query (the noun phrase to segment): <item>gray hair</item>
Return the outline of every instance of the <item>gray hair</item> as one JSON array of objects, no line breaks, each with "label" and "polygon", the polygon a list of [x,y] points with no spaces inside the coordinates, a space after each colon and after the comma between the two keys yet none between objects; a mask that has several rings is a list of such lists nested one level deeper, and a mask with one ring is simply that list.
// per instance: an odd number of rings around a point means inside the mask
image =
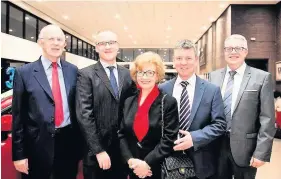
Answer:
[{"label": "gray hair", "polygon": [[178,41],[175,46],[174,49],[174,50],[179,49],[193,49],[195,53],[195,56],[197,56],[197,50],[195,44],[191,41],[187,39],[183,39],[183,40]]},{"label": "gray hair", "polygon": [[38,38],[39,39],[41,39],[45,37],[46,32],[53,28],[53,29],[57,29],[62,32],[63,36],[64,34],[64,32],[62,30],[59,26],[53,24],[49,24],[49,25],[43,27],[40,32]]},{"label": "gray hair", "polygon": [[227,41],[228,41],[232,39],[237,39],[242,41],[244,43],[241,44],[243,48],[244,47],[246,49],[248,49],[247,41],[245,37],[239,34],[232,34],[232,35],[225,39],[224,45],[226,46]]}]

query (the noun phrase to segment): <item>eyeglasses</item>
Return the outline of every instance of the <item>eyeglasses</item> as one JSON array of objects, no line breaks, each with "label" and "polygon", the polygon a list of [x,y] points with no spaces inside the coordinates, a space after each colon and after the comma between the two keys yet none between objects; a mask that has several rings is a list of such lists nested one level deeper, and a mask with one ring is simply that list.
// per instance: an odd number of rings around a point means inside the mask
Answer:
[{"label": "eyeglasses", "polygon": [[231,53],[234,49],[236,51],[234,52],[238,52],[236,53],[243,51],[245,49],[246,51],[246,48],[242,47],[226,47],[224,48],[225,52]]},{"label": "eyeglasses", "polygon": [[155,71],[149,70],[147,71],[143,72],[145,71],[137,71],[137,73],[136,73],[138,77],[143,77],[145,75],[148,77],[153,77],[155,75]]},{"label": "eyeglasses", "polygon": [[105,42],[101,42],[95,43],[99,46],[103,46],[103,47],[107,46],[107,44],[110,46],[114,45],[118,43],[117,41],[109,41]]}]

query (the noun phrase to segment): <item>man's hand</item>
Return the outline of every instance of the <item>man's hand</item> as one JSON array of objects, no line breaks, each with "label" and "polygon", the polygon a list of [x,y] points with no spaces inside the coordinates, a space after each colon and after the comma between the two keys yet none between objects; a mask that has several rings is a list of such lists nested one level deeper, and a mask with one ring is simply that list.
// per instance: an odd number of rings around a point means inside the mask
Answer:
[{"label": "man's hand", "polygon": [[111,166],[111,161],[109,155],[108,156],[107,152],[103,151],[105,152],[102,152],[98,154],[96,154],[97,160],[99,164],[99,167],[103,169],[104,170],[106,170],[110,168]]},{"label": "man's hand", "polygon": [[253,157],[252,157],[250,162],[250,166],[257,168],[258,168],[264,165],[265,163],[266,162],[257,159]]},{"label": "man's hand", "polygon": [[180,151],[188,149],[192,147],[193,145],[192,137],[191,136],[189,132],[187,131],[180,130],[179,132],[184,135],[185,135],[185,136],[175,141],[174,144],[176,144],[173,149],[176,151]]},{"label": "man's hand", "polygon": [[14,161],[14,165],[17,171],[22,172],[20,173],[24,173],[28,175],[28,169],[29,171],[28,164],[28,159],[21,159],[23,160]]}]

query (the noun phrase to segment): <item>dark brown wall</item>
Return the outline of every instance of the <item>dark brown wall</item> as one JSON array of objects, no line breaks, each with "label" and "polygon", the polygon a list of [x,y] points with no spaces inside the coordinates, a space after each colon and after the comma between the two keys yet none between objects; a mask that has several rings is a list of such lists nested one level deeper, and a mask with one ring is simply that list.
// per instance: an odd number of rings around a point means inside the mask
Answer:
[{"label": "dark brown wall", "polygon": [[[281,61],[281,2],[279,2],[276,7],[277,16],[276,21],[277,27],[276,25],[277,39],[276,37],[277,41],[277,61]],[[277,82],[276,89],[279,91],[281,91],[281,82]]]}]

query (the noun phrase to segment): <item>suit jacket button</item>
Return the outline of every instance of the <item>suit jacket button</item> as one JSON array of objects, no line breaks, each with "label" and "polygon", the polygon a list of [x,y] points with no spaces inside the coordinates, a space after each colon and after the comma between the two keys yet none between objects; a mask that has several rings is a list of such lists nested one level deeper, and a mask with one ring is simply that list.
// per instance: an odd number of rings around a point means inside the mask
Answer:
[{"label": "suit jacket button", "polygon": [[51,134],[51,135],[54,139],[55,135],[55,134]]}]

